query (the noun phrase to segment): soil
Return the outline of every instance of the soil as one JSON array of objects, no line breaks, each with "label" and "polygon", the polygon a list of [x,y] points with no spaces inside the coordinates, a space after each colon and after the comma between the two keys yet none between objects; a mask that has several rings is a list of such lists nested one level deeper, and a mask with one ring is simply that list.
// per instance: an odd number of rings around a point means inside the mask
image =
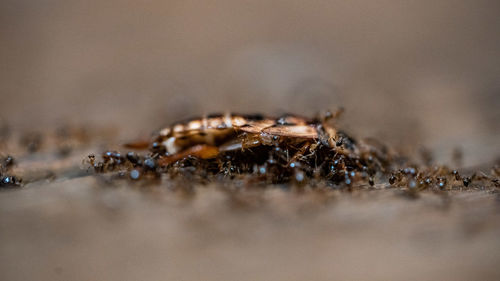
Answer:
[{"label": "soil", "polygon": [[119,149],[118,141],[95,130],[74,129],[64,135],[65,150],[61,152],[60,129],[40,136],[36,151],[28,141],[14,142],[22,137],[10,136],[2,146],[14,154],[14,164],[8,167],[8,172],[23,179],[21,186],[4,186],[0,193],[0,271],[4,280],[153,280],[157,279],[180,280],[253,280],[263,279],[282,280],[330,280],[333,275],[339,279],[412,279],[495,280],[500,276],[496,266],[500,258],[500,196],[494,184],[477,184],[475,188],[427,189],[411,194],[405,188],[392,186],[385,182],[361,188],[318,188],[307,186],[293,187],[274,184],[255,187],[238,185],[237,181],[212,182],[159,180],[133,180],[118,173],[96,173],[86,161],[88,155],[108,147]]}]

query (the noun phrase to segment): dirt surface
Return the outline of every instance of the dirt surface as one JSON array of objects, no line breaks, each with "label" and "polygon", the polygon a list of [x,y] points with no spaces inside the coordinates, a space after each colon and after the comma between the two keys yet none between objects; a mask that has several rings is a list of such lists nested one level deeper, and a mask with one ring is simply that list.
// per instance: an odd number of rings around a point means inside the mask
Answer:
[{"label": "dirt surface", "polygon": [[254,194],[240,194],[247,203],[243,204],[213,186],[200,188],[192,199],[168,192],[160,191],[153,194],[143,194],[127,187],[97,188],[94,179],[88,177],[71,180],[62,180],[17,192],[2,195],[0,221],[2,225],[1,265],[3,280],[236,280],[329,280],[333,278],[343,280],[361,279],[380,280],[394,279],[417,280],[497,280],[499,276],[497,265],[500,258],[498,237],[500,233],[498,196],[480,192],[453,194],[444,199],[428,193],[415,202],[399,197],[393,191],[385,190],[351,194],[332,194],[326,202],[323,194],[310,193],[297,195],[274,189]]},{"label": "dirt surface", "polygon": [[344,280],[360,279],[381,280],[393,279],[428,280],[497,280],[500,276],[496,265],[500,260],[500,198],[495,189],[440,192],[425,191],[411,198],[400,190],[379,183],[368,189],[356,189],[352,192],[337,190],[312,189],[290,190],[275,186],[248,188],[208,185],[174,188],[167,182],[152,185],[128,180],[112,180],[105,174],[95,174],[84,161],[87,154],[104,149],[104,144],[119,143],[104,137],[99,145],[97,135],[87,142],[78,135],[68,146],[68,152],[62,154],[56,137],[45,137],[37,152],[27,152],[24,146],[7,144],[18,156],[15,167],[10,172],[23,178],[24,186],[0,191],[0,272],[4,280],[246,280],[328,280],[332,278]]}]

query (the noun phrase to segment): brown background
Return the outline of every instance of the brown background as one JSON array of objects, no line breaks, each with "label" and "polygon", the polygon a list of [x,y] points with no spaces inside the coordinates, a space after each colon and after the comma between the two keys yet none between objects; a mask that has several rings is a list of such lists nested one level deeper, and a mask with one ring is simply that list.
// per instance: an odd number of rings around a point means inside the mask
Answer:
[{"label": "brown background", "polygon": [[[49,132],[64,124],[95,127],[90,144],[76,149],[67,157],[62,159],[48,143],[40,152],[28,155],[11,150],[18,162],[15,171],[31,182],[19,190],[0,191],[0,280],[433,280],[499,280],[500,242],[499,196],[487,191],[452,192],[444,196],[428,192],[413,201],[390,189],[343,193],[309,192],[298,194],[274,188],[230,194],[216,186],[199,187],[193,197],[167,190],[168,183],[143,193],[137,185],[125,183],[112,186],[98,177],[88,176],[80,161],[89,153],[102,151],[106,145],[149,135],[154,129],[189,116],[219,111],[260,112],[271,114],[293,112],[310,115],[323,108],[346,107],[342,125],[358,137],[374,136],[391,145],[417,147],[424,145],[434,151],[439,162],[447,163],[454,146],[463,148],[466,166],[489,165],[500,153],[500,4],[496,1],[385,1],[260,1],[96,1],[47,1],[1,0],[0,5],[0,117],[10,125],[14,137],[6,148],[17,148],[17,136],[25,132]],[[116,134],[104,147],[92,140]]]}]

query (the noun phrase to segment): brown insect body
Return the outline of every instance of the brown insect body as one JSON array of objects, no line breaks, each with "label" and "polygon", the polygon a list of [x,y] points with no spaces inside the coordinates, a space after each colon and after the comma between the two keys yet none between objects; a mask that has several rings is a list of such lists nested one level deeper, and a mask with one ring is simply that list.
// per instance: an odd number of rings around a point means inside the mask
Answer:
[{"label": "brown insect body", "polygon": [[[176,123],[157,132],[150,144],[150,154],[146,156],[127,155],[124,163],[121,157],[115,157],[116,152],[109,152],[111,156],[103,155],[102,169],[97,167],[96,171],[101,172],[125,168],[130,170],[130,178],[134,180],[147,175],[157,178],[164,173],[171,178],[183,178],[203,182],[210,180],[239,178],[251,182],[260,182],[278,184],[294,182],[300,185],[306,183],[323,183],[334,187],[351,185],[353,181],[374,184],[373,179],[377,172],[387,170],[389,163],[385,151],[355,140],[331,124],[330,119],[335,119],[339,114],[327,114],[311,119],[289,114],[276,118],[259,115],[218,114]],[[126,145],[130,148],[138,149],[143,142]]]},{"label": "brown insect body", "polygon": [[278,118],[267,118],[257,115],[224,114],[226,115],[213,115],[178,123],[159,131],[153,142],[153,146],[161,149],[166,152],[160,163],[164,165],[176,161],[190,155],[206,159],[215,157],[220,152],[249,149],[260,145],[269,146],[277,146],[285,141],[288,145],[298,145],[307,146],[317,141],[319,137],[328,138],[327,142],[332,143],[336,136],[336,129],[316,121],[289,114]]}]

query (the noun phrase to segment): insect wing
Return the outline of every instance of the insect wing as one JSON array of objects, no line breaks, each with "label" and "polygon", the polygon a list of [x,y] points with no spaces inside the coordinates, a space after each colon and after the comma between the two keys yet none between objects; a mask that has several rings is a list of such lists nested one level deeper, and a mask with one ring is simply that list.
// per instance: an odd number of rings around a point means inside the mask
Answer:
[{"label": "insect wing", "polygon": [[318,137],[317,131],[315,127],[307,125],[296,125],[294,126],[275,126],[266,128],[261,132],[268,134],[278,136],[290,137],[303,138],[313,139]]}]

